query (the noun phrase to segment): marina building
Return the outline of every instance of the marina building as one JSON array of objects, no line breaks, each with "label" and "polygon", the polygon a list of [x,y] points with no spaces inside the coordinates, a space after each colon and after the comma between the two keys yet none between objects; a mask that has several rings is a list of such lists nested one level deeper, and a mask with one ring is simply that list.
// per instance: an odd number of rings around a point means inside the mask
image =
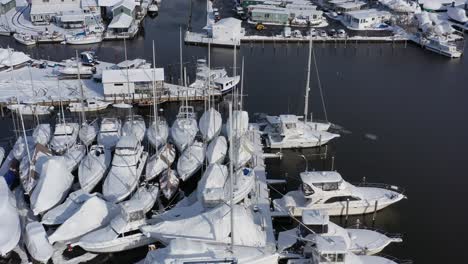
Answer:
[{"label": "marina building", "polygon": [[342,21],[344,25],[351,29],[358,30],[374,29],[380,25],[387,21],[391,18],[391,14],[386,11],[381,11],[374,9],[369,9],[367,10],[361,10],[348,12],[344,14],[344,18]]},{"label": "marina building", "polygon": [[334,11],[344,13],[349,12],[363,9],[367,4],[366,2],[360,1],[347,1],[349,2],[338,3],[335,5],[334,6]]},{"label": "marina building", "polygon": [[112,20],[109,25],[106,34],[106,38],[110,39],[115,38],[127,38],[135,36],[138,31],[138,26],[136,22],[136,5],[134,0],[125,0],[115,5],[112,9]]},{"label": "marina building", "polygon": [[316,6],[310,5],[289,4],[284,7],[279,7],[268,5],[255,5],[250,8],[251,18],[251,22],[270,24],[274,24],[285,25],[289,24],[294,25],[316,25],[320,24],[323,20],[323,13],[321,10],[317,10]]},{"label": "marina building", "polygon": [[4,14],[11,10],[12,9],[16,7],[16,1],[14,0],[0,0],[0,14]]},{"label": "marina building", "polygon": [[211,37],[215,40],[218,39],[223,40],[227,40],[235,42],[236,41],[240,41],[240,39],[243,35],[244,30],[242,29],[241,25],[242,21],[238,19],[234,18],[230,17],[232,18],[228,18],[222,19],[212,25],[211,33]]},{"label": "marina building", "polygon": [[[69,23],[74,24],[78,21],[69,21],[70,19],[74,20],[78,18],[77,14],[82,14],[81,4],[81,0],[31,0],[31,5],[30,18],[32,23],[38,25],[45,24],[49,24],[54,18],[58,16],[62,17],[61,20],[65,15],[64,23]],[[67,17],[71,14],[74,14],[69,18]]]},{"label": "marina building", "polygon": [[103,92],[105,96],[122,95],[130,97],[134,94],[147,94],[152,92],[153,80],[157,88],[162,88],[164,83],[164,68],[156,68],[153,73],[153,69],[127,69],[103,70],[102,75]]}]

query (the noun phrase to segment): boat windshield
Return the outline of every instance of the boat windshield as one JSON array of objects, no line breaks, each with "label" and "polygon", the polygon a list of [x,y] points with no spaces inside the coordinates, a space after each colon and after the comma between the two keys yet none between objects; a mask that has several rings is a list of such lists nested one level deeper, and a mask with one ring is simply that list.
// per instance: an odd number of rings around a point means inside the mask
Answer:
[{"label": "boat windshield", "polygon": [[335,253],[337,254],[330,253],[326,253],[328,254],[321,254],[320,257],[320,263],[344,263],[345,257],[345,255],[341,253]]},{"label": "boat windshield", "polygon": [[313,185],[318,188],[319,188],[324,191],[331,191],[338,190],[340,185],[341,185],[342,181],[338,181],[340,182],[327,182],[313,183]]}]

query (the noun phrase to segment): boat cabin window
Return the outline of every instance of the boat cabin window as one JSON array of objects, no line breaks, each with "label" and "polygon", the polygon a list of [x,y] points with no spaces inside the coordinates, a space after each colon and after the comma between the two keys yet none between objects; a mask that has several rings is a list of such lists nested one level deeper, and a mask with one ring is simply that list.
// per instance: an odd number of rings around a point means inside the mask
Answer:
[{"label": "boat cabin window", "polygon": [[307,226],[300,225],[299,228],[300,235],[303,237],[305,237],[308,235],[313,233],[318,234],[323,234],[328,232],[328,225],[324,224],[326,225],[305,225]]},{"label": "boat cabin window", "polygon": [[333,182],[313,183],[314,186],[323,190],[324,191],[331,191],[338,190],[340,185],[342,181],[338,182]]},{"label": "boat cabin window", "polygon": [[126,215],[127,221],[131,222],[132,221],[140,220],[145,218],[145,215],[143,211],[133,211],[135,212],[131,212]]},{"label": "boat cabin window", "polygon": [[129,232],[121,233],[119,234],[118,237],[119,238],[125,237],[137,234],[141,234],[140,230],[138,228],[137,230],[127,231]]},{"label": "boat cabin window", "polygon": [[333,197],[325,201],[326,204],[330,203],[341,202],[346,202],[349,198],[349,201],[356,201],[360,200],[359,198],[351,196],[339,196],[337,197]]},{"label": "boat cabin window", "polygon": [[345,258],[345,255],[341,253],[336,253],[338,254],[321,254],[320,257],[320,262],[327,263],[331,263],[329,262],[336,263],[340,263],[344,262]]},{"label": "boat cabin window", "polygon": [[314,194],[315,192],[312,187],[311,188],[308,184],[304,183],[302,184],[302,188],[304,195],[309,196]]},{"label": "boat cabin window", "polygon": [[296,123],[285,123],[285,127],[288,129],[295,129],[296,127]]}]

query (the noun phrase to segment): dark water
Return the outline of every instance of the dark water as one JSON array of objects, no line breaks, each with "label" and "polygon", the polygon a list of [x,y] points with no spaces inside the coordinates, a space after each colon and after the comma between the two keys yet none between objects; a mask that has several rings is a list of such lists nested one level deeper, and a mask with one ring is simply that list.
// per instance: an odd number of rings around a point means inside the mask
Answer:
[{"label": "dark water", "polygon": [[[432,54],[413,45],[371,44],[314,44],[315,50],[328,113],[329,120],[345,128],[348,132],[329,147],[330,154],[327,159],[317,158],[311,150],[303,151],[310,160],[309,166],[318,169],[330,169],[330,156],[335,156],[335,168],[340,171],[346,180],[354,182],[365,176],[369,182],[382,182],[405,187],[409,198],[377,214],[376,226],[390,232],[404,234],[404,243],[390,246],[383,252],[404,259],[412,259],[418,263],[466,263],[465,247],[468,234],[464,225],[468,216],[466,202],[468,131],[467,115],[468,111],[468,60],[466,56],[458,60],[452,60]],[[245,106],[250,113],[261,112],[276,114],[289,112],[298,114],[302,113],[307,57],[307,47],[303,45],[289,44],[264,45],[242,45],[238,59],[245,57]],[[190,2],[182,0],[163,1],[159,16],[154,19],[146,19],[144,25],[144,35],[127,42],[128,58],[143,57],[151,61],[151,40],[156,41],[157,65],[165,68],[167,78],[177,80],[179,73],[179,27],[187,25]],[[74,47],[59,45],[43,45],[31,48],[16,45],[12,39],[1,37],[0,44],[28,52],[36,58],[64,59],[74,56],[74,49],[84,50],[95,49],[101,60],[118,62],[124,59],[123,42],[105,42],[99,45]],[[286,172],[289,178],[293,178],[287,187],[291,189],[297,187],[297,174],[305,168],[304,161],[298,156],[302,151],[288,151],[282,161],[269,161],[269,174],[273,177],[284,177]],[[231,72],[233,63],[233,51],[228,49],[212,48],[212,65],[225,67]],[[192,79],[195,59],[207,56],[207,47],[184,46],[184,60]],[[205,23],[205,1],[197,0],[193,2],[192,27],[199,30]],[[313,76],[310,103],[315,117],[323,118],[317,86],[317,79]],[[145,250],[129,254],[118,254],[108,261],[122,262],[124,257],[144,256]],[[366,134],[377,135],[376,140],[369,139]],[[11,126],[11,121],[5,120],[2,124]],[[368,217],[360,220],[371,224]],[[4,128],[2,134],[6,135],[8,131]]]}]

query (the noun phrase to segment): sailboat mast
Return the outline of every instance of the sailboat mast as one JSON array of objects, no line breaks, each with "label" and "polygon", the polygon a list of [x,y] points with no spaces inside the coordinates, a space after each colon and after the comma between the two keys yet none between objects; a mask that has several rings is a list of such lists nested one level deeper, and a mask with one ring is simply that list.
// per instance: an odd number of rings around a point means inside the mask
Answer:
[{"label": "sailboat mast", "polygon": [[156,131],[158,132],[158,126],[157,121],[158,123],[157,113],[158,109],[156,97],[155,77],[155,72],[156,68],[155,61],[155,50],[154,39],[152,43],[153,59],[153,70],[152,74],[153,79],[152,81],[153,99],[153,104],[154,118]]},{"label": "sailboat mast", "polygon": [[31,166],[31,153],[30,155],[28,140],[27,140],[25,128],[24,121],[22,114],[22,111],[20,107],[19,110],[20,117],[23,133],[23,137],[26,147],[26,152],[27,150],[28,159]]},{"label": "sailboat mast", "polygon": [[242,57],[241,72],[241,83],[240,100],[240,110],[244,109],[243,108],[243,97],[244,81],[244,57]]},{"label": "sailboat mast", "polygon": [[211,41],[209,41],[208,44],[208,88],[208,108],[210,108],[211,104],[210,100],[211,86]]},{"label": "sailboat mast", "polygon": [[179,47],[180,49],[179,53],[180,59],[180,85],[184,85],[183,74],[183,62],[182,45],[182,32],[181,27],[179,27],[180,35],[180,47]]},{"label": "sailboat mast", "polygon": [[81,105],[81,114],[82,122],[84,123],[86,120],[84,108],[85,107],[84,100],[84,93],[81,80],[80,71],[80,64],[78,55],[78,51],[76,49],[76,54],[77,72],[79,74],[77,74],[80,90],[81,99],[80,97]]},{"label": "sailboat mast", "polygon": [[312,45],[312,34],[310,31],[309,44],[308,64],[307,73],[307,78],[305,91],[305,95],[304,114],[304,119],[305,123],[307,121],[308,113],[309,92],[310,90],[310,79],[311,65]]},{"label": "sailboat mast", "polygon": [[[237,56],[236,55],[237,49],[236,45],[234,45],[233,60],[233,77],[237,76],[236,75],[237,60]],[[237,94],[237,86],[235,86],[233,92],[234,97],[233,102],[235,109],[237,109],[237,99],[238,101]]]},{"label": "sailboat mast", "polygon": [[229,188],[231,215],[230,219],[231,225],[231,252],[234,252],[234,210],[233,197],[234,179],[233,164],[234,160],[233,149],[233,125],[232,121],[233,119],[233,115],[232,102],[230,102],[229,105],[229,119],[230,125],[229,123],[230,128],[229,139],[229,156],[230,160],[229,164],[230,186],[230,190]]}]

